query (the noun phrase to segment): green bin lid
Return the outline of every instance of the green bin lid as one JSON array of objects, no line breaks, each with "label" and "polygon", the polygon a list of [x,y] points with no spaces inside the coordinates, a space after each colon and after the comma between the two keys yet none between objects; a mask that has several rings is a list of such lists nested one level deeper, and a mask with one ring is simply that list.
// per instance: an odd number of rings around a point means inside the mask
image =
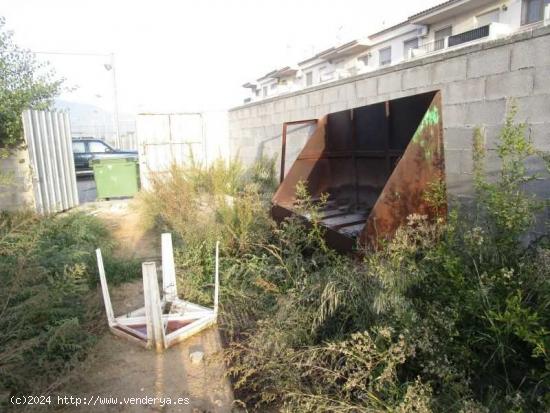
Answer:
[{"label": "green bin lid", "polygon": [[96,159],[92,159],[91,162],[93,164],[107,164],[128,163],[137,163],[137,159],[130,157],[124,157],[122,158],[106,158],[100,159],[102,158]]}]

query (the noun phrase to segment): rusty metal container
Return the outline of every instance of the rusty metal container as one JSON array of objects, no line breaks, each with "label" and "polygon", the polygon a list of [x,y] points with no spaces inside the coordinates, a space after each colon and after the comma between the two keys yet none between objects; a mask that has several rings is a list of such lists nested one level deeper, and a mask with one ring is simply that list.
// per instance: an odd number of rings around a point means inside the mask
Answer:
[{"label": "rusty metal container", "polygon": [[[380,240],[392,237],[399,226],[406,222],[408,216],[416,213],[433,217],[445,211],[435,211],[426,203],[424,196],[431,183],[444,179],[444,163],[441,94],[436,91],[332,113],[317,120],[287,122],[283,126],[283,143],[281,165],[281,183],[272,200],[272,216],[278,222],[296,213],[296,186],[300,181],[304,182],[313,200],[319,200],[322,194],[328,194],[328,201],[321,208],[321,224],[326,227],[325,236],[328,245],[342,252],[352,251],[359,246],[377,245]],[[316,127],[285,177],[285,154],[288,125],[314,122]]]}]

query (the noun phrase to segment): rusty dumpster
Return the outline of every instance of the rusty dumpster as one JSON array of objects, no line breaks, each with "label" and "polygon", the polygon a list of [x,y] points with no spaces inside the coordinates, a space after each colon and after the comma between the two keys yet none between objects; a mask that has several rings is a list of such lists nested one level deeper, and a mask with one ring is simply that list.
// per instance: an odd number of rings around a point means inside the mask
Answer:
[{"label": "rusty dumpster", "polygon": [[[283,142],[281,166],[281,182],[272,200],[272,216],[277,222],[296,213],[296,185],[302,181],[306,186],[313,201],[320,200],[323,193],[329,198],[320,207],[320,220],[325,229],[325,238],[328,245],[342,252],[353,251],[356,247],[377,246],[380,240],[391,237],[400,225],[406,222],[408,216],[415,213],[431,217],[444,215],[445,205],[436,211],[425,200],[426,191],[433,183],[444,180],[444,164],[441,92],[434,91],[328,114],[320,119],[289,122],[283,125]],[[285,176],[285,153],[287,125],[301,123],[313,123],[316,127]]]}]

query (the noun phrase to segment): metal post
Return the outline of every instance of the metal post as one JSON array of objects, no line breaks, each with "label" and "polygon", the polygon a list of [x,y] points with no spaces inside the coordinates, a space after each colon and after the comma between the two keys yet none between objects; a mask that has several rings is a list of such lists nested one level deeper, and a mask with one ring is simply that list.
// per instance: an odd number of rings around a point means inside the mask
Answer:
[{"label": "metal post", "polygon": [[354,109],[350,109],[350,117],[352,137],[352,157],[354,173],[354,180],[355,202],[355,208],[358,209],[359,207],[359,203],[360,199],[359,194],[359,177],[357,157],[356,153],[359,149],[359,145],[356,130],[356,125]]},{"label": "metal post", "polygon": [[219,241],[216,242],[215,257],[215,272],[214,299],[214,315],[216,316],[218,315],[219,299]]},{"label": "metal post", "polygon": [[117,148],[120,149],[121,142],[120,141],[119,119],[118,104],[118,94],[117,90],[116,77],[115,60],[114,53],[111,53],[110,55],[113,86],[114,110],[114,116],[115,130],[116,136],[115,140]]},{"label": "metal post", "polygon": [[305,120],[302,120],[286,122],[283,123],[282,142],[281,162],[280,179],[280,183],[282,183],[284,179],[285,173],[285,165],[286,149],[287,133],[287,129],[288,125],[294,125],[306,123],[317,123],[319,119],[309,119]]},{"label": "metal post", "polygon": [[285,173],[285,165],[286,149],[287,129],[287,123],[283,123],[282,142],[281,158],[280,177],[280,183],[282,183],[284,179]]},{"label": "metal post", "polygon": [[391,123],[390,102],[386,100],[385,105],[386,128],[385,145],[385,155],[387,174],[387,180],[391,176],[392,169],[390,154],[390,136],[392,136],[391,127]]},{"label": "metal post", "polygon": [[157,280],[156,266],[154,262],[144,262],[142,265],[145,305],[147,335],[147,347],[154,347],[160,353],[165,347],[165,339],[164,326],[162,316],[160,297]]},{"label": "metal post", "polygon": [[174,258],[173,253],[172,238],[170,233],[163,233],[161,237],[162,265],[162,272],[163,290],[164,296],[167,302],[174,302],[178,296],[176,282]]},{"label": "metal post", "polygon": [[100,281],[104,303],[105,308],[109,327],[113,327],[116,323],[108,289],[105,271],[102,256],[100,248],[96,250],[97,263],[100,277]]}]

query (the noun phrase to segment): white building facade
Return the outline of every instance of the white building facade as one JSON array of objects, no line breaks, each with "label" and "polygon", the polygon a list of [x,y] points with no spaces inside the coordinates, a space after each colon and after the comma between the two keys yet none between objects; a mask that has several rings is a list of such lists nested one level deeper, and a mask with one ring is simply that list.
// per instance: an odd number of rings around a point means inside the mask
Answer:
[{"label": "white building facade", "polygon": [[251,95],[244,103],[253,102],[334,81],[422,57],[481,42],[503,37],[539,25],[550,24],[550,0],[451,0],[411,16],[404,22],[370,35],[366,38],[328,49],[292,66],[273,71],[258,79],[242,86],[251,89]]}]

